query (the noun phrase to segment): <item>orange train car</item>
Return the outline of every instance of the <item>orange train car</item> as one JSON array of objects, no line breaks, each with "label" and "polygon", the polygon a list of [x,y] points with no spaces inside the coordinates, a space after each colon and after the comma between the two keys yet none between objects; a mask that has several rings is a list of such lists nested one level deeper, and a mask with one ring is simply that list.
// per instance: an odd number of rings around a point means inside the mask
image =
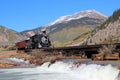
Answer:
[{"label": "orange train car", "polygon": [[27,44],[27,40],[23,40],[25,41],[17,42],[16,45],[17,50],[25,50]]}]

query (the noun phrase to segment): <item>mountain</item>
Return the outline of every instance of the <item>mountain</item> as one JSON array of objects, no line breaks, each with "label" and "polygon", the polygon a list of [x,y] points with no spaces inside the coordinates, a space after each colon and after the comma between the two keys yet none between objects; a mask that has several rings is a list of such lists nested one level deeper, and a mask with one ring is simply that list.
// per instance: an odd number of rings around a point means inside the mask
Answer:
[{"label": "mountain", "polygon": [[37,28],[38,29],[28,31],[22,32],[22,34],[31,36],[28,34],[35,33],[40,33],[35,31],[39,31],[43,28],[44,28],[46,28],[48,32],[53,43],[53,45],[58,46],[64,46],[66,45],[66,41],[67,42],[74,39],[79,36],[90,31],[96,27],[97,26],[104,22],[108,17],[94,10],[88,10],[79,12],[76,13],[71,15],[63,16],[59,18],[51,23],[42,27],[42,28]]},{"label": "mountain", "polygon": [[43,27],[42,26],[31,30],[27,30],[20,32],[20,34],[28,37],[32,36],[36,34],[40,34],[40,32]]},{"label": "mountain", "polygon": [[83,18],[86,17],[93,18],[97,19],[95,18],[102,19],[104,20],[105,18],[103,17],[107,17],[106,18],[108,17],[100,13],[95,10],[85,10],[87,11],[82,11],[71,15],[63,16],[59,18],[53,22],[48,25],[49,26],[60,23],[65,22],[72,20]]},{"label": "mountain", "polygon": [[85,25],[89,26],[94,27],[102,22],[104,22],[108,17],[94,10],[85,10],[87,11],[82,11],[71,15],[63,16],[59,18],[53,22],[45,26],[49,31],[50,29],[50,32],[53,31],[57,30],[58,31],[62,29],[62,28],[69,27],[73,27],[81,25],[79,26],[83,25],[81,26]]},{"label": "mountain", "polygon": [[0,46],[4,45],[8,45],[13,44],[24,39],[26,39],[26,37],[20,34],[13,30],[7,28],[3,26],[0,26]]},{"label": "mountain", "polygon": [[112,16],[111,16],[102,24],[94,29],[89,35],[89,37],[88,37],[82,42],[85,42],[83,43],[87,45],[100,44],[115,43],[116,43],[120,42],[120,9],[119,9],[115,11]]}]

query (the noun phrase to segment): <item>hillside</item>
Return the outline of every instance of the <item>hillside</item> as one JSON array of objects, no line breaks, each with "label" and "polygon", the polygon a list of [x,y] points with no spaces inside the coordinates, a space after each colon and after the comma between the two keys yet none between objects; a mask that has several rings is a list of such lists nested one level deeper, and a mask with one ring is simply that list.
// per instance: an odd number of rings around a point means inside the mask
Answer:
[{"label": "hillside", "polygon": [[7,27],[1,26],[0,27],[0,46],[5,45],[13,44],[18,41],[20,41],[26,38],[27,37],[23,36],[15,31],[5,28]]},{"label": "hillside", "polygon": [[[111,16],[102,24],[94,29],[89,35],[90,36],[85,38],[87,39],[83,40],[83,44],[87,44],[85,45],[89,44],[87,45],[98,44],[113,43],[115,43],[120,42],[120,9],[119,9],[115,11],[112,16]],[[76,43],[79,44],[79,43],[80,42]],[[79,39],[81,38],[80,36]]]}]

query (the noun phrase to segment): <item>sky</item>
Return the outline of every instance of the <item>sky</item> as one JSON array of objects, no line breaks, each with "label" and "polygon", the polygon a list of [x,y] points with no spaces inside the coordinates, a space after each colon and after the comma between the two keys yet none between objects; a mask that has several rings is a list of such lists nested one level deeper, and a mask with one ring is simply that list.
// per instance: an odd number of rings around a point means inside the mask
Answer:
[{"label": "sky", "polygon": [[62,16],[74,14],[74,13],[86,10],[95,10],[105,15],[110,16],[111,16],[114,11],[120,8],[120,0],[0,0],[0,25],[4,26],[10,29],[12,29],[18,32],[25,31],[23,30],[28,30],[43,26],[44,26],[54,21],[60,17]]}]

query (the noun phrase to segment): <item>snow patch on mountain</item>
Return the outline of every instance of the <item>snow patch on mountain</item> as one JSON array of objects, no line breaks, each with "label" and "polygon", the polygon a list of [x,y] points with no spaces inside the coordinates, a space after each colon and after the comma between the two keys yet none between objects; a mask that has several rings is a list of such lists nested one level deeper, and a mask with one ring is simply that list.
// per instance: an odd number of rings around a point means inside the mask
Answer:
[{"label": "snow patch on mountain", "polygon": [[99,18],[103,19],[104,16],[104,18],[108,18],[108,17],[95,10],[85,10],[87,11],[83,11],[73,14],[74,15],[70,15],[62,16],[53,22],[47,25],[48,26],[49,26],[60,23],[72,20],[79,19],[85,17],[95,18]]}]

